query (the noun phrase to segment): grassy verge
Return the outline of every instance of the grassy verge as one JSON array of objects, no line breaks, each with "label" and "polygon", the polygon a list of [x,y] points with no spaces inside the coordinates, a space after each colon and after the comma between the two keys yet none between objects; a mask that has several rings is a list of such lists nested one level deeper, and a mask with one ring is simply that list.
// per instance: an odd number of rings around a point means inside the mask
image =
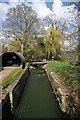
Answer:
[{"label": "grassy verge", "polygon": [[24,70],[20,68],[16,68],[16,69],[12,71],[9,75],[2,80],[2,87],[4,88],[11,84],[16,80],[17,80],[23,71]]},{"label": "grassy verge", "polygon": [[48,63],[48,67],[50,71],[56,72],[60,74],[64,77],[65,77],[65,79],[69,80],[72,84],[72,82],[76,83],[79,83],[80,85],[80,67],[68,64],[68,63],[56,61],[49,61]]}]

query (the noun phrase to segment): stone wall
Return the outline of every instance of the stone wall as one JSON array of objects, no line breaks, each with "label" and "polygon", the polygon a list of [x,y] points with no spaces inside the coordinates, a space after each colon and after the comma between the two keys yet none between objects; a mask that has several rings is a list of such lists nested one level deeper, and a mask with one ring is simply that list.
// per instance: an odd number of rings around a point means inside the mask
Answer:
[{"label": "stone wall", "polygon": [[2,109],[0,111],[2,114],[2,120],[5,120],[3,119],[7,120],[11,119],[12,120],[13,118],[13,116],[11,110],[11,106],[10,101],[9,94],[8,92],[5,96],[5,99],[2,99]]},{"label": "stone wall", "polygon": [[0,120],[2,119],[2,102],[0,100]]},{"label": "stone wall", "polygon": [[14,111],[19,102],[21,95],[26,83],[29,76],[29,72],[30,73],[28,69],[26,69],[22,75],[21,75],[19,79],[14,85],[10,87],[10,93],[9,91],[10,98],[11,106],[13,110]]},{"label": "stone wall", "polygon": [[2,113],[2,119],[6,119],[7,120],[11,119],[12,120],[13,118],[13,113],[15,109],[19,102],[20,98],[22,94],[22,92],[24,88],[30,73],[28,69],[26,68],[22,74],[17,81],[16,79],[13,84],[12,84],[7,88],[6,89],[6,94],[2,95],[5,97],[2,97],[2,101],[1,105],[2,103],[2,108],[0,110],[0,114],[1,112],[0,116]]}]

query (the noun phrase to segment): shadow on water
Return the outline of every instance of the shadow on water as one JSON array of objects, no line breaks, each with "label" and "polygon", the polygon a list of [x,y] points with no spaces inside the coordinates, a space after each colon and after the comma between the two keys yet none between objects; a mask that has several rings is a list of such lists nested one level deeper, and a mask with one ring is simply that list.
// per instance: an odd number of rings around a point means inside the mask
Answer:
[{"label": "shadow on water", "polygon": [[[14,113],[15,118],[14,119],[16,120],[22,118],[51,118],[68,119],[68,117],[68,116],[62,113],[59,106],[55,96],[53,92],[52,93],[52,89],[47,77],[46,73],[45,73],[44,69],[39,68],[35,69],[32,68],[31,71],[30,75],[26,84],[23,92],[22,95],[21,99]],[[70,120],[70,117],[69,119]]]}]

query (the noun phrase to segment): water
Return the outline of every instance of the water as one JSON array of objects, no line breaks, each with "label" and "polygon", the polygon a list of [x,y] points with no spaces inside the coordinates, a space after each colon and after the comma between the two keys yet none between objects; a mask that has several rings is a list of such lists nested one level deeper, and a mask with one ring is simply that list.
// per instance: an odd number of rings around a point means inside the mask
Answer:
[{"label": "water", "polygon": [[15,118],[15,119],[22,118],[66,118],[66,114],[65,116],[61,111],[57,101],[56,100],[54,93],[53,94],[52,89],[47,77],[47,76],[43,69],[32,69],[31,72],[30,76],[27,82],[22,95],[21,98],[21,99],[18,105],[14,114]]}]

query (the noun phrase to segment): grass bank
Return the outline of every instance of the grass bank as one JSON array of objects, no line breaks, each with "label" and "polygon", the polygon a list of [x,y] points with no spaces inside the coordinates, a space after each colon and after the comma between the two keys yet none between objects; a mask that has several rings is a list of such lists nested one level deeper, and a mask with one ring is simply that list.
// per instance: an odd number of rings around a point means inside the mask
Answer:
[{"label": "grass bank", "polygon": [[70,81],[70,83],[79,83],[80,85],[80,67],[69,64],[64,62],[56,61],[49,61],[48,64],[48,69],[51,71],[58,73],[64,77],[66,79]]},{"label": "grass bank", "polygon": [[[16,79],[17,81],[22,73],[23,73],[24,69],[20,68],[21,67],[16,67],[7,77],[5,76],[4,80],[3,78],[0,84],[2,84],[2,88],[8,87],[7,86],[12,84]],[[28,64],[29,63],[26,63],[25,68],[27,68]],[[8,67],[6,68],[5,69],[5,70],[9,68]]]},{"label": "grass bank", "polygon": [[7,87],[7,86],[12,84],[15,80],[17,80],[22,73],[23,71],[23,69],[19,68],[17,68],[13,70],[7,77],[5,75],[5,77],[2,81],[2,86],[3,88]]}]

